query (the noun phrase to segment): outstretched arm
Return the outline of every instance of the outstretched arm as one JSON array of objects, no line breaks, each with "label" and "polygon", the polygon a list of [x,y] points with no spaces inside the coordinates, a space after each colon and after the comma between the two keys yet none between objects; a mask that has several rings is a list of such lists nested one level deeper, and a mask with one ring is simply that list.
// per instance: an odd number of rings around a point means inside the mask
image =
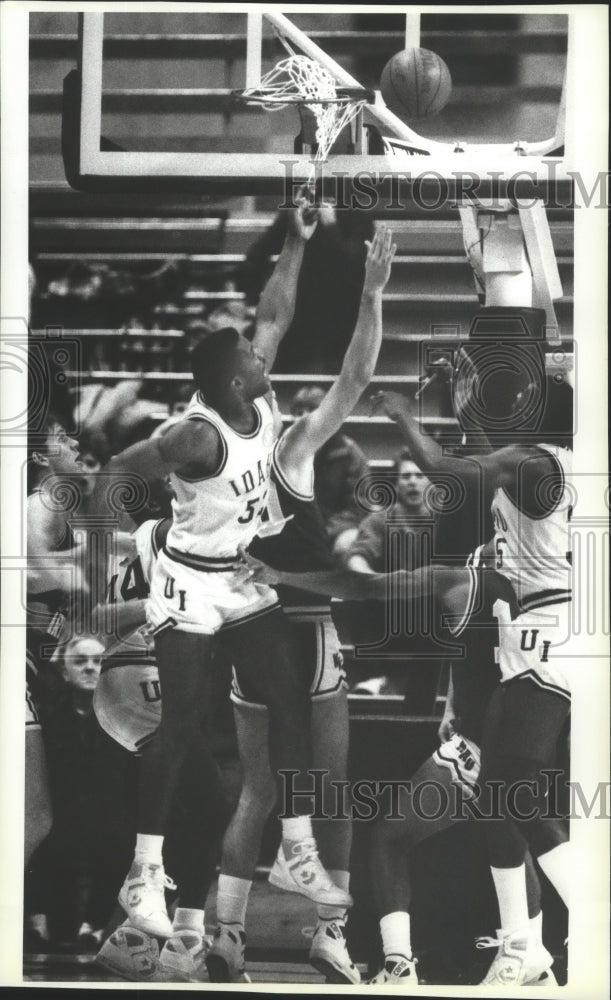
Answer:
[{"label": "outstretched arm", "polygon": [[365,268],[365,277],[357,323],[339,375],[317,410],[303,417],[288,430],[282,440],[281,459],[284,472],[298,471],[305,461],[312,460],[317,450],[339,430],[354,408],[355,404],[373,377],[382,340],[382,294],[390,275],[392,259],[397,248],[392,241],[392,230],[380,226],[371,243],[367,241],[368,250]]},{"label": "outstretched arm", "polygon": [[374,406],[384,412],[396,422],[410,450],[413,459],[423,472],[434,481],[436,476],[453,475],[465,482],[468,487],[477,487],[484,477],[490,487],[510,486],[515,484],[520,464],[524,461],[524,449],[514,446],[505,447],[493,452],[462,457],[445,453],[441,445],[425,432],[412,413],[410,402],[401,393],[380,391],[372,397]]},{"label": "outstretched arm", "polygon": [[297,207],[290,215],[288,231],[283,248],[273,273],[261,295],[257,311],[255,332],[253,343],[257,351],[265,357],[269,370],[273,366],[280,343],[292,321],[295,308],[298,280],[306,244],[315,231],[318,219],[317,213],[304,193],[297,198]]},{"label": "outstretched arm", "polygon": [[139,477],[145,481],[163,479],[175,470],[193,470],[193,476],[202,477],[215,471],[221,446],[219,432],[208,422],[185,419],[170,427],[164,435],[134,444],[112,458],[96,477],[96,482],[90,502],[90,512],[98,514],[108,513],[108,503],[109,491],[115,482],[120,482],[123,476],[127,484],[131,477]]},{"label": "outstretched arm", "polygon": [[240,549],[240,554],[250,577],[257,582],[265,583],[271,586],[284,585],[345,600],[386,600],[399,597],[409,598],[420,597],[432,593],[433,589],[444,590],[455,571],[452,567],[436,566],[427,566],[411,572],[402,570],[389,574],[367,574],[343,569],[306,572],[292,572],[275,569]]}]

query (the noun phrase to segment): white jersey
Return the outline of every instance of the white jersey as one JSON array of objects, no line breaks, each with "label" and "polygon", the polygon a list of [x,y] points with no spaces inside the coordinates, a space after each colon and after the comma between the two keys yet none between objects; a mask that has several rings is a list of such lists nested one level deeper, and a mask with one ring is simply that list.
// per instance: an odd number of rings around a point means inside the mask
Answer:
[{"label": "white jersey", "polygon": [[204,403],[200,392],[192,397],[184,419],[207,421],[217,429],[221,440],[222,452],[217,471],[202,479],[189,479],[174,472],[170,477],[175,496],[173,503],[173,522],[167,537],[166,549],[170,555],[174,552],[192,557],[194,566],[217,568],[220,563],[236,556],[239,545],[248,546],[258,531],[267,504],[272,454],[275,438],[275,410],[266,396],[253,402],[256,420],[252,433],[242,434],[228,425],[216,411]]},{"label": "white jersey", "polygon": [[492,504],[495,532],[496,569],[510,579],[522,611],[569,600],[571,591],[570,540],[569,523],[571,515],[572,492],[568,486],[571,475],[571,451],[541,444],[542,449],[554,456],[560,473],[549,476],[549,483],[541,482],[539,491],[541,503],[553,509],[539,517],[524,513],[504,489],[496,489]]},{"label": "white jersey", "polygon": [[[148,626],[144,625],[129,636],[111,646],[102,663],[102,667],[94,695],[93,706],[98,721],[105,732],[131,752],[136,752],[148,741],[159,724],[161,713],[161,696],[153,642]],[[133,537],[136,550],[127,557],[120,552],[110,561],[107,599],[109,603],[123,603],[147,597],[152,573],[159,549],[156,533],[163,521],[150,520],[140,525]]]}]

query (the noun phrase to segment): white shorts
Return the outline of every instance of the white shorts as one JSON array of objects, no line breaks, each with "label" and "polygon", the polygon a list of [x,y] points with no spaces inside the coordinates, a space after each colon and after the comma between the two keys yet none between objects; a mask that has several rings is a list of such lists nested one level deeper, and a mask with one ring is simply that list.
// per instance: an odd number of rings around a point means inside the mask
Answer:
[{"label": "white shorts", "polygon": [[94,695],[93,704],[95,714],[102,729],[119,744],[132,753],[138,753],[155,732],[161,720],[161,696],[157,666],[150,663],[132,663],[117,659],[103,664]]},{"label": "white shorts", "polygon": [[150,594],[147,604],[147,620],[154,634],[169,628],[190,632],[212,635],[216,633],[225,625],[248,620],[259,616],[278,604],[277,594],[271,587],[244,579],[243,571],[231,569],[219,571],[213,571],[195,567],[170,556],[165,549],[159,553],[152,578]]},{"label": "white shorts", "polygon": [[479,778],[481,758],[479,746],[472,741],[456,732],[449,740],[441,744],[439,748],[432,754],[433,761],[439,766],[450,770],[452,777],[452,783],[460,786],[465,794],[472,798],[475,793],[475,786]]},{"label": "white shorts", "polygon": [[26,680],[25,705],[25,721],[26,731],[30,732],[36,730],[40,730],[41,727],[34,700],[31,693],[29,685]]},{"label": "white shorts", "polygon": [[[285,612],[291,621],[293,630],[311,668],[310,696],[312,701],[319,701],[333,696],[347,688],[346,677],[340,643],[332,618],[329,614],[319,615],[305,619],[298,615],[294,617],[289,613]],[[265,705],[258,700],[256,694],[249,689],[248,678],[238,678],[234,667],[232,677],[231,700],[236,704],[259,709],[265,709]]]},{"label": "white shorts", "polygon": [[502,684],[517,677],[527,677],[539,686],[570,700],[571,694],[571,674],[574,669],[573,661],[578,657],[579,637],[571,634],[571,611],[572,605],[570,601],[523,612],[512,620],[509,607],[505,602],[496,602],[494,611],[499,623],[499,662]]}]

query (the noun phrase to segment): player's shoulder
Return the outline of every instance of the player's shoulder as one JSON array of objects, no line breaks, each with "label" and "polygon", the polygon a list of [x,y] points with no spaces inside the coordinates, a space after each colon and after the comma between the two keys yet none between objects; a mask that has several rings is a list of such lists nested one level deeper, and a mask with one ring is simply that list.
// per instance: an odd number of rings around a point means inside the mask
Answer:
[{"label": "player's shoulder", "polygon": [[[166,431],[165,435],[157,440],[157,446],[163,459],[174,462],[174,467],[177,474],[186,478],[195,479],[210,476],[214,470],[218,468],[227,449],[225,438],[219,425],[203,410],[187,410],[183,418]],[[176,467],[177,458],[182,463]]]}]

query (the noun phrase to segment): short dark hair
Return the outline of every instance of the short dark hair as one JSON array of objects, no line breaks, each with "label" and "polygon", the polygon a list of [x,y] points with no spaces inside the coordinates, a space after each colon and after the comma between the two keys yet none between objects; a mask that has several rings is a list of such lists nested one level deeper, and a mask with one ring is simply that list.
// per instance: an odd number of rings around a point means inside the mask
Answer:
[{"label": "short dark hair", "polygon": [[191,351],[189,358],[194,381],[198,389],[208,398],[215,398],[223,388],[231,369],[231,363],[234,359],[234,353],[240,339],[238,331],[232,327],[225,327],[210,333],[199,343]]},{"label": "short dark hair", "polygon": [[417,465],[410,451],[409,447],[403,446],[395,456],[392,467],[394,472],[399,473],[400,465],[404,462],[409,461],[416,465]]}]

